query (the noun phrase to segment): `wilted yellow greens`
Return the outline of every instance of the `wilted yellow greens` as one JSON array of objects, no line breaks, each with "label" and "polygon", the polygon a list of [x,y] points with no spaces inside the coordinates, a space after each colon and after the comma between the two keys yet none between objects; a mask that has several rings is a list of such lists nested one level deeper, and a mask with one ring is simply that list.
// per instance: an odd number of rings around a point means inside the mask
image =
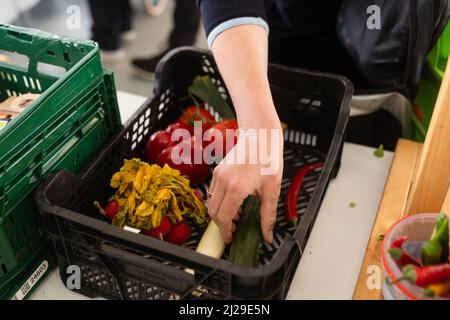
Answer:
[{"label": "wilted yellow greens", "polygon": [[128,226],[139,229],[148,230],[154,228],[159,227],[161,221],[165,215],[174,223],[182,221],[187,217],[192,218],[196,223],[200,224],[204,222],[206,211],[205,207],[202,201],[198,198],[190,187],[189,180],[181,176],[179,171],[173,169],[166,165],[162,168],[157,165],[150,165],[137,159],[124,160],[124,165],[119,172],[115,173],[111,180],[111,187],[117,189],[116,193],[111,199],[117,200],[120,208],[112,223],[118,227]]}]

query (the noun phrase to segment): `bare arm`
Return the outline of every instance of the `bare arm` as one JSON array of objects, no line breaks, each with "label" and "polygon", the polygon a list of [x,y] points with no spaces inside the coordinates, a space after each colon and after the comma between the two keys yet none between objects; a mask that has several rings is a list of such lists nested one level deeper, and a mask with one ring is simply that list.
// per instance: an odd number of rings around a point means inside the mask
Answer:
[{"label": "bare arm", "polygon": [[213,43],[212,50],[222,76],[224,79],[236,109],[240,127],[268,127],[278,128],[279,124],[278,117],[274,107],[267,76],[268,54],[268,44],[267,33],[262,27],[251,25],[242,25],[230,29],[220,34]]},{"label": "bare arm", "polygon": [[[215,59],[229,91],[237,113],[238,122],[241,129],[277,129],[281,135],[281,127],[271,94],[267,75],[268,57],[268,38],[266,30],[256,25],[242,25],[234,27],[223,32],[215,39],[212,48]],[[219,227],[226,242],[230,242],[235,226],[233,222],[237,220],[239,208],[245,198],[250,195],[259,195],[262,201],[261,210],[261,227],[265,240],[271,242],[273,237],[272,232],[275,221],[276,208],[280,192],[280,187],[282,172],[282,137],[278,141],[278,146],[270,156],[280,164],[278,170],[272,174],[268,175],[261,174],[261,164],[230,165],[221,163],[215,170],[210,190],[213,195],[209,202],[209,213]],[[238,146],[243,144],[240,136]]]}]

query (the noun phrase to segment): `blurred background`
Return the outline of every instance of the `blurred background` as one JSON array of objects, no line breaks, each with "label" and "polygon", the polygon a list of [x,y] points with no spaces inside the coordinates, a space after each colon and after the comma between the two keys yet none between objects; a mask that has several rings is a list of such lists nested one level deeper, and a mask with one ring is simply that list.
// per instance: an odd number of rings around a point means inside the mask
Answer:
[{"label": "blurred background", "polygon": [[[93,39],[101,44],[103,65],[107,68],[114,71],[118,90],[148,96],[152,95],[152,83],[154,64],[170,47],[180,45],[194,45],[201,48],[207,48],[205,36],[198,19],[198,13],[191,12],[195,4],[195,0],[86,0],[1,0],[0,23],[10,24],[38,29],[56,34],[84,39]],[[119,30],[117,24],[124,19],[129,20],[130,26],[129,30]],[[131,13],[126,12],[122,6],[131,8]],[[177,15],[174,9],[179,6]],[[178,28],[174,27],[177,20]]]}]

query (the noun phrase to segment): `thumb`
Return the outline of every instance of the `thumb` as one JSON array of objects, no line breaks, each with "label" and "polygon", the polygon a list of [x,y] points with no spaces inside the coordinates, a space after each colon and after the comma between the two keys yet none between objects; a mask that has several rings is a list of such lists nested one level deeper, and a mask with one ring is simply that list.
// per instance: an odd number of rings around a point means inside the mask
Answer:
[{"label": "thumb", "polygon": [[273,192],[267,192],[262,195],[262,200],[260,212],[261,229],[264,238],[266,242],[272,243],[273,239],[273,230],[276,220],[276,212],[278,201],[278,194]]}]

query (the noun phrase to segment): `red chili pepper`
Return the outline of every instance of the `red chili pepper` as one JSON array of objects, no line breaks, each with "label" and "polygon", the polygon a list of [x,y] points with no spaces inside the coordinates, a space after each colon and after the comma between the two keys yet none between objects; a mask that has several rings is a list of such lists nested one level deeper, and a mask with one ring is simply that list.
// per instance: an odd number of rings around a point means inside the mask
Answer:
[{"label": "red chili pepper", "polygon": [[403,237],[398,239],[394,241],[393,242],[390,249],[388,251],[390,255],[397,263],[400,267],[402,267],[409,264],[417,265],[417,264],[402,248],[402,246],[408,238],[405,236]]},{"label": "red chili pepper", "polygon": [[425,287],[429,285],[438,283],[446,281],[450,279],[450,264],[445,264],[433,265],[429,266],[419,267],[412,265],[408,265],[403,268],[403,272],[404,278],[417,285],[421,287]]},{"label": "red chili pepper", "polygon": [[309,174],[310,172],[319,168],[323,168],[324,164],[322,163],[317,163],[313,164],[308,164],[304,166],[299,170],[291,184],[285,198],[285,216],[288,222],[289,223],[297,227],[298,222],[297,201],[301,187],[303,183],[305,176]]},{"label": "red chili pepper", "polygon": [[388,251],[391,257],[395,260],[399,267],[402,267],[410,264],[417,265],[416,261],[415,261],[407,254],[402,249],[393,247],[388,250]]},{"label": "red chili pepper", "polygon": [[406,236],[403,237],[398,239],[394,241],[393,242],[391,246],[391,248],[401,248],[403,244],[407,241],[408,237]]}]

